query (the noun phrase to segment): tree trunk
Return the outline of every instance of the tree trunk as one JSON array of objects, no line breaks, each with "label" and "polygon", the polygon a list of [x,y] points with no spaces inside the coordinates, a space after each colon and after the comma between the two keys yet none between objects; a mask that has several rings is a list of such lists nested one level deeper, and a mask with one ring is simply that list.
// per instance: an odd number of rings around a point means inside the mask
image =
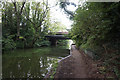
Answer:
[{"label": "tree trunk", "polygon": [[17,36],[19,39],[20,33],[20,19],[18,15],[17,19],[18,17],[17,22]]},{"label": "tree trunk", "polygon": [[16,14],[16,20],[17,26],[16,24],[17,30],[17,38],[15,39],[19,40],[20,32],[20,17],[19,19],[20,14],[19,17],[17,12]]}]

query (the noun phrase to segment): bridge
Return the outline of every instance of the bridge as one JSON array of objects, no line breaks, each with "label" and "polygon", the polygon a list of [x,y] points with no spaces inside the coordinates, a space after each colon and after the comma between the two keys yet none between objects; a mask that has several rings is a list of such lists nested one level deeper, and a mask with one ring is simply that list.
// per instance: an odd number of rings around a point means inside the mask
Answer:
[{"label": "bridge", "polygon": [[57,40],[62,40],[71,39],[67,37],[64,35],[68,35],[68,32],[56,32],[56,34],[54,35],[47,35],[44,37],[48,38],[51,43],[51,46],[56,46],[57,44]]}]

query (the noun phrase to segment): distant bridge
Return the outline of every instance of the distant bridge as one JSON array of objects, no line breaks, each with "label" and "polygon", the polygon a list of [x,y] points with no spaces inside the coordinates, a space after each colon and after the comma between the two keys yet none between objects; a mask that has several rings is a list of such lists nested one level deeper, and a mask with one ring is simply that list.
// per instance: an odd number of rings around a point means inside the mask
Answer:
[{"label": "distant bridge", "polygon": [[54,35],[47,35],[44,37],[48,38],[51,43],[51,46],[56,46],[57,44],[57,40],[62,40],[71,39],[65,36],[66,34],[67,36],[68,32],[58,32]]}]

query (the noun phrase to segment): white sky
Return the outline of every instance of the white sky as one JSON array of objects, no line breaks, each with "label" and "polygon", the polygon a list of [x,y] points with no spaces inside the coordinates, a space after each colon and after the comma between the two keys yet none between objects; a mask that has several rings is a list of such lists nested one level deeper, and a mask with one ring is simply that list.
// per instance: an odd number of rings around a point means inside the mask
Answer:
[{"label": "white sky", "polygon": [[[50,8],[50,12],[52,12],[50,14],[52,21],[58,21],[65,25],[67,28],[68,29],[72,28],[71,27],[72,22],[73,23],[68,17],[67,19],[67,14],[66,14],[63,12],[64,10],[60,8],[59,9],[59,5],[55,6],[56,3],[56,0],[49,0],[49,2],[50,6],[54,6],[55,7]],[[74,11],[78,8],[76,7],[75,7],[72,5],[68,6],[67,9],[71,11]],[[77,4],[78,4],[78,0],[72,1],[74,0],[69,0],[71,1]]]},{"label": "white sky", "polygon": [[70,28],[70,26],[72,23],[72,21],[68,20],[70,19],[66,17],[68,16],[63,12],[64,11],[60,9],[58,5],[57,7],[50,9],[51,15],[50,13],[51,19],[51,20],[56,21],[58,21],[65,25],[67,28]]}]

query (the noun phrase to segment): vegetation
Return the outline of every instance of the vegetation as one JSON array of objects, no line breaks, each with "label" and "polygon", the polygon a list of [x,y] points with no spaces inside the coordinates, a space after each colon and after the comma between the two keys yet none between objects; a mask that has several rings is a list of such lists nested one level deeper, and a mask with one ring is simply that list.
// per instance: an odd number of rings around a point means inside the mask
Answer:
[{"label": "vegetation", "polygon": [[[92,52],[96,60],[98,60],[102,62],[101,73],[114,72],[115,76],[120,78],[120,48],[119,50],[120,44],[120,3],[85,3],[79,6],[75,13],[68,10],[67,9],[67,5],[72,5],[77,6],[73,3],[65,2],[60,2],[60,7],[65,10],[65,11],[74,22],[70,31],[70,35],[64,35],[70,37],[74,40],[74,41],[78,48]],[[3,33],[2,42],[3,50],[9,50],[21,48],[29,48],[45,46],[49,46],[50,42],[45,38],[45,35],[52,34],[54,34],[59,31],[63,31],[65,28],[65,26],[59,22],[51,22],[50,13],[50,9],[48,5],[48,0],[44,1],[44,0],[40,2],[10,2],[12,3],[7,2],[3,2],[2,17],[2,28]],[[68,43],[65,41],[58,40],[58,44],[62,45],[66,45]]]},{"label": "vegetation", "polygon": [[8,3],[10,2],[4,2],[3,5],[4,6],[2,10],[2,18],[3,36],[2,42],[3,48],[3,50],[8,50],[20,48],[28,48],[44,46],[48,46],[50,45],[49,41],[45,38],[45,35],[50,34],[53,32],[55,32],[65,29],[60,27],[63,25],[59,22],[53,23],[50,22],[50,8],[48,6],[48,2],[42,1],[44,2],[14,2]]},{"label": "vegetation", "polygon": [[120,44],[120,10],[120,3],[85,3],[77,9],[74,16],[74,23],[70,33],[72,38],[75,42],[77,46],[78,47],[85,50],[89,50],[93,52],[93,54],[97,57],[95,58],[103,62],[103,65],[106,65],[109,71],[113,71],[116,75],[116,76],[120,78],[120,48],[119,50]]}]

